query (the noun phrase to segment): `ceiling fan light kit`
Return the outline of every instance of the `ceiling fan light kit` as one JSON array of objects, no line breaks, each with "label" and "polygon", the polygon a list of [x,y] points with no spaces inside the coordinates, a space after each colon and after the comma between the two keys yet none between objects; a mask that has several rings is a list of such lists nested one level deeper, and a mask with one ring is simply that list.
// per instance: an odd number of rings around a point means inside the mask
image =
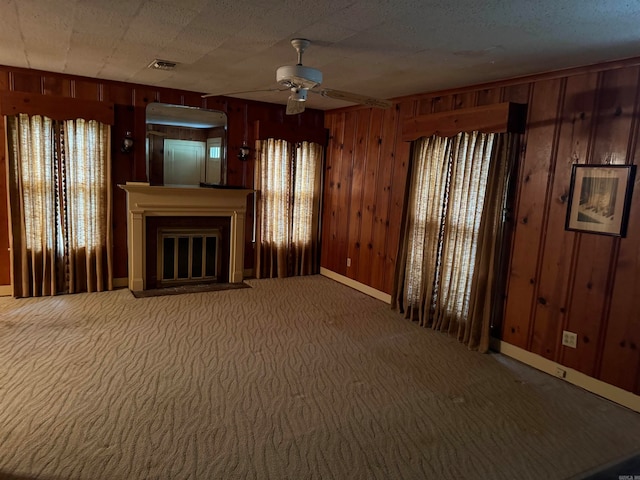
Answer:
[{"label": "ceiling fan light kit", "polygon": [[292,86],[291,91],[290,99],[296,101],[303,102],[306,100],[308,91],[305,89],[300,89]]}]

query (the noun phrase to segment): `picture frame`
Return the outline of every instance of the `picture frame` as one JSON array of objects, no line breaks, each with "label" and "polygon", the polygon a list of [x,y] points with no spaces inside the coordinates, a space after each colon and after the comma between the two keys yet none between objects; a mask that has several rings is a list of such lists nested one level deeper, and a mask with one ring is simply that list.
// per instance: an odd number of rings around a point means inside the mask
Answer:
[{"label": "picture frame", "polygon": [[600,234],[621,237],[626,235],[632,193],[636,170],[636,165],[596,165],[574,164],[572,170],[569,198],[566,218],[565,229],[571,231]]}]

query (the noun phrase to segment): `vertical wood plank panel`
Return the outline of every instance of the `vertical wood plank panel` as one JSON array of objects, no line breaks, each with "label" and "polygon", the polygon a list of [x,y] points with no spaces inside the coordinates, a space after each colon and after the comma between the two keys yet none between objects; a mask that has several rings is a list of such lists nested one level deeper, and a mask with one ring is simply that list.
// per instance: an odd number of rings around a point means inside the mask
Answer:
[{"label": "vertical wood plank panel", "polygon": [[134,140],[133,152],[128,155],[132,156],[133,170],[133,179],[136,181],[147,181],[146,166],[146,148],[144,139],[146,138],[146,108],[148,104],[157,101],[158,94],[157,90],[153,87],[136,86],[133,92],[133,127],[132,132]]},{"label": "vertical wood plank panel", "polygon": [[96,81],[91,81],[85,80],[75,79],[71,81],[71,87],[73,95],[76,98],[90,100],[101,100],[101,84]]},{"label": "vertical wood plank panel", "polygon": [[184,97],[182,92],[174,90],[168,89],[159,89],[157,95],[157,101],[163,103],[171,104],[176,105],[182,105],[184,101]]},{"label": "vertical wood plank panel", "polygon": [[[250,148],[249,158],[242,162],[242,172],[240,186],[251,189],[255,187],[254,177],[255,171],[255,145],[257,138],[257,134],[254,128],[254,122],[249,120],[251,116],[247,109],[247,122],[246,126],[247,144]],[[245,219],[245,242],[244,269],[252,269],[255,267],[256,247],[255,243],[250,241],[254,224],[254,206],[255,194],[247,195],[246,204],[247,209]],[[190,95],[183,95],[183,100],[188,103]],[[200,105],[204,105],[204,101],[198,94]],[[238,158],[236,153],[235,158]]]},{"label": "vertical wood plank panel", "polygon": [[[330,209],[324,213],[325,222],[323,224],[323,229],[328,229],[324,238],[329,238],[322,246],[322,256],[321,260],[324,267],[342,275],[346,275],[346,262],[348,242],[349,201],[350,178],[353,136],[355,132],[353,122],[355,118],[354,113],[336,113],[324,125],[330,129],[330,138],[328,154],[329,176],[329,188],[325,189],[324,198],[325,206],[329,195],[331,198]],[[344,129],[347,122],[351,125],[348,130]],[[347,143],[345,138],[351,139]]]},{"label": "vertical wood plank panel", "polygon": [[546,197],[554,134],[562,83],[561,79],[537,82],[533,90],[527,125],[526,153],[521,171],[520,188],[511,264],[508,279],[508,289],[503,330],[503,340],[526,349],[529,339],[533,296],[538,274],[537,270],[541,231],[543,227],[543,213]]},{"label": "vertical wood plank panel", "polygon": [[476,100],[476,106],[480,106],[489,105],[501,102],[501,89],[497,87],[492,88],[488,88],[482,89],[477,91]]},{"label": "vertical wood plank panel", "polygon": [[453,97],[452,104],[453,102],[453,109],[457,109],[470,108],[476,106],[477,91],[468,91],[463,93],[455,94]]},{"label": "vertical wood plank panel", "polygon": [[377,190],[380,154],[382,139],[382,128],[384,111],[379,109],[370,109],[369,128],[366,141],[365,168],[363,182],[364,187],[363,192],[360,237],[361,248],[359,253],[357,281],[369,285],[373,284],[371,278],[373,255],[373,234],[374,220],[379,199]]},{"label": "vertical wood plank panel", "polygon": [[150,103],[157,102],[159,94],[157,89],[153,87],[142,86],[136,85],[133,90],[133,102],[134,106],[144,108]]},{"label": "vertical wood plank panel", "polygon": [[[0,285],[6,285],[10,283],[10,275],[9,228],[9,215],[7,198],[7,180],[5,172],[7,171],[7,160],[6,155],[5,136],[3,132],[0,136]],[[5,71],[0,71],[0,90],[9,90],[9,73]],[[4,117],[0,115],[0,133],[5,131]]]},{"label": "vertical wood plank panel", "polygon": [[[353,279],[358,279],[358,272],[361,248],[367,248],[362,244],[361,231],[364,188],[365,170],[371,114],[371,109],[357,110],[356,127],[353,139],[351,173],[351,183],[349,204],[348,245],[347,258],[350,259],[351,265],[347,267],[347,276]],[[348,142],[348,137],[344,139]]]},{"label": "vertical wood plank panel", "polygon": [[34,72],[12,71],[10,74],[11,80],[11,84],[13,91],[27,92],[30,93],[42,94],[42,78],[38,73]]},{"label": "vertical wood plank panel", "polygon": [[[407,177],[409,165],[411,148],[410,142],[403,142],[398,134],[396,138],[396,149],[394,155],[393,178],[391,189],[391,199],[389,211],[389,217],[392,227],[389,232],[385,249],[385,261],[386,267],[384,273],[384,292],[391,294],[394,286],[396,262],[403,223],[403,215],[406,193]],[[415,115],[415,102],[407,101],[395,105],[398,109],[397,124],[396,130],[399,131],[404,120]]]},{"label": "vertical wood plank panel", "polygon": [[[601,361],[599,378],[603,381],[640,395],[640,301],[640,238],[640,203],[640,175],[635,182],[630,215],[631,220],[628,231],[627,238],[621,239],[614,286],[611,296],[611,303]],[[635,165],[638,161],[636,152]]]},{"label": "vertical wood plank panel", "polygon": [[[5,285],[10,283],[10,275],[9,228],[9,215],[7,198],[7,190],[6,165],[7,159],[5,154],[6,150],[5,143],[5,134],[0,134],[0,285]],[[9,73],[6,71],[0,71],[0,90],[9,90]],[[4,117],[0,115],[0,132],[5,131]]]},{"label": "vertical wood plank panel", "polygon": [[613,238],[599,235],[578,234],[579,238],[576,267],[572,293],[569,302],[568,313],[564,329],[578,334],[577,348],[562,347],[560,358],[561,363],[591,376],[594,375],[600,327],[602,319],[608,274],[615,241]]},{"label": "vertical wood plank panel", "polygon": [[248,120],[248,106],[235,99],[229,102],[228,129],[227,141],[228,145],[227,154],[227,183],[230,185],[242,185],[243,181],[242,178],[244,163],[239,161],[237,155],[240,148],[247,137],[245,131],[248,125],[245,121],[245,115]]},{"label": "vertical wood plank panel", "polygon": [[528,104],[529,102],[531,88],[533,88],[533,84],[529,83],[523,83],[502,88],[502,102],[511,102],[523,104]]},{"label": "vertical wood plank panel", "polygon": [[599,106],[597,127],[593,153],[590,163],[597,164],[609,163],[614,164],[625,164],[629,141],[640,68],[639,67],[613,70],[602,73],[602,84],[599,93]]},{"label": "vertical wood plank panel", "polygon": [[[253,188],[254,184],[254,177],[255,153],[253,150],[254,145],[257,138],[254,126],[254,122],[249,121],[253,114],[248,107],[247,114],[247,121],[246,126],[243,126],[243,143],[245,136],[247,145],[251,148],[248,160],[242,162],[242,172],[240,185],[241,185],[247,188]],[[237,159],[237,153],[233,156]]]},{"label": "vertical wood plank panel", "polygon": [[454,95],[447,95],[443,96],[432,97],[431,103],[432,101],[431,109],[431,113],[436,113],[440,112],[449,111],[453,109],[453,105]]},{"label": "vertical wood plank panel", "polygon": [[384,115],[382,131],[382,142],[378,176],[378,182],[376,190],[376,207],[372,237],[373,253],[371,271],[371,286],[382,292],[385,288],[386,245],[390,234],[390,230],[398,228],[398,219],[391,220],[389,215],[395,158],[395,148],[397,129],[397,119],[398,111],[395,107],[384,111]]},{"label": "vertical wood plank panel", "polygon": [[[248,130],[249,106],[236,99],[229,101],[228,129],[227,144],[228,142],[227,158],[227,183],[231,185],[243,185],[243,173],[246,171],[247,163],[239,161],[237,156],[240,148],[248,138]],[[257,117],[262,118],[263,112],[258,109],[252,109],[252,113],[255,113]]]},{"label": "vertical wood plank panel", "polygon": [[337,177],[336,172],[338,172],[340,167],[340,155],[344,122],[339,121],[345,117],[341,114],[327,114],[325,118],[325,126],[329,131],[329,139],[326,154],[326,158],[324,178],[323,207],[322,212],[323,218],[322,223],[321,266],[332,271],[337,271],[338,267],[334,248],[337,244],[337,234],[336,230],[337,226]]},{"label": "vertical wood plank panel", "polygon": [[[10,270],[9,213],[7,175],[6,176],[7,168],[6,146],[5,125],[5,116],[0,116],[0,146],[0,285],[5,285],[10,284],[11,280]],[[0,75],[0,87],[2,87],[2,82],[7,80],[7,77]]]},{"label": "vertical wood plank panel", "polygon": [[132,85],[116,84],[108,84],[103,86],[103,100],[109,102],[121,105],[132,106],[134,101],[134,89]]},{"label": "vertical wood plank panel", "polygon": [[[201,98],[201,94],[193,92],[182,92],[182,104],[187,106],[200,107],[205,107],[205,100]],[[215,107],[212,109],[216,109]]]},{"label": "vertical wood plank panel", "polygon": [[598,79],[598,74],[587,74],[573,77],[567,79],[560,129],[550,205],[547,217],[547,231],[544,241],[543,256],[535,304],[533,334],[531,340],[531,351],[549,359],[557,360],[559,341],[565,316],[567,288],[569,282],[574,234],[564,230],[571,173],[573,163],[586,158],[592,124],[595,96]]},{"label": "vertical wood plank panel", "polygon": [[72,96],[71,87],[72,82],[70,80],[54,75],[42,75],[42,93],[46,95],[63,96],[68,97]]},{"label": "vertical wood plank panel", "polygon": [[133,106],[114,104],[114,125],[112,129],[112,174],[113,222],[113,233],[114,243],[113,247],[114,263],[114,278],[126,278],[128,273],[127,256],[127,217],[126,192],[116,186],[134,179],[134,167],[132,153],[121,153],[121,140],[127,130],[133,130]]},{"label": "vertical wood plank panel", "polygon": [[[565,329],[578,334],[578,349],[563,347],[561,357],[562,363],[591,376],[595,375],[601,340],[606,328],[608,299],[611,294],[611,275],[617,261],[617,249],[618,239],[594,234],[580,234],[576,269]],[[638,68],[630,68],[610,71],[602,74],[602,81],[598,95],[598,104],[593,151],[589,163],[600,164],[607,160],[624,163],[629,143],[638,81]]]},{"label": "vertical wood plank panel", "polygon": [[416,115],[423,115],[432,113],[433,103],[433,98],[429,96],[417,99],[417,108]]},{"label": "vertical wood plank panel", "polygon": [[347,112],[344,116],[344,127],[341,151],[341,157],[340,170],[337,179],[337,214],[336,235],[338,239],[336,253],[336,261],[339,266],[337,273],[348,277],[348,270],[346,264],[346,260],[349,254],[350,242],[351,241],[350,234],[351,229],[350,222],[350,217],[352,208],[351,203],[352,177],[352,164],[355,146],[355,140],[357,120],[357,116],[356,112]]},{"label": "vertical wood plank panel", "polygon": [[10,89],[10,85],[9,72],[4,70],[0,70],[0,90],[5,91],[9,91]]},{"label": "vertical wood plank panel", "polygon": [[[618,255],[606,330],[603,340],[598,376],[601,380],[640,395],[640,303],[636,299],[640,298],[640,222],[630,220],[626,238],[620,240]],[[640,122],[637,115],[640,110],[640,81],[638,82],[630,146],[626,163],[638,165],[638,156],[640,152]],[[640,176],[636,176],[630,211],[630,219],[640,218],[640,196],[638,192],[640,185]]]}]

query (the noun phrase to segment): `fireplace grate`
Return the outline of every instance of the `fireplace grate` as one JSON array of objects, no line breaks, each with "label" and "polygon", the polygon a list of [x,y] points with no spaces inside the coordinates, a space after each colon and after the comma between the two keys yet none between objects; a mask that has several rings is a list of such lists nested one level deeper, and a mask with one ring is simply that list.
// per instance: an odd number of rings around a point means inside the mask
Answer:
[{"label": "fireplace grate", "polygon": [[163,229],[158,232],[159,237],[158,268],[160,283],[164,285],[174,285],[183,283],[204,282],[211,282],[218,281],[220,257],[220,230],[205,230]]}]

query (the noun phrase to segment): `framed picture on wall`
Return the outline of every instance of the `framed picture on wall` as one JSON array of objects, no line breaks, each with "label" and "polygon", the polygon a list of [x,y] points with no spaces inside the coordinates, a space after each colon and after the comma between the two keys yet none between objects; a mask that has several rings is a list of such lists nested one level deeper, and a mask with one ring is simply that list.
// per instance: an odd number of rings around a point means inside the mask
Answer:
[{"label": "framed picture on wall", "polygon": [[625,237],[630,205],[636,167],[635,165],[581,165],[573,164],[565,229],[575,231]]}]

